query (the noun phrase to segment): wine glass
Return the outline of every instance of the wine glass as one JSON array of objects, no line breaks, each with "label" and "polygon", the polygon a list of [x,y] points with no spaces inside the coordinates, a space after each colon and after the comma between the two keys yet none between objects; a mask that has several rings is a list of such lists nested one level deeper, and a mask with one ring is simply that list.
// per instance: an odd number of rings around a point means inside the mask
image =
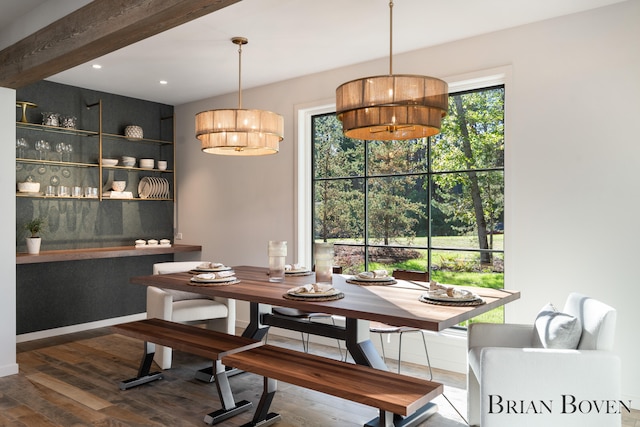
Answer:
[{"label": "wine glass", "polygon": [[46,153],[47,153],[51,151],[51,146],[49,142],[48,141],[44,141],[44,145],[43,150],[45,153],[45,154],[44,159],[47,160],[49,156]]},{"label": "wine glass", "polygon": [[66,161],[72,161],[73,146],[70,144],[65,144],[63,149],[65,154],[66,154]]},{"label": "wine glass", "polygon": [[17,156],[19,158],[24,158],[25,156],[25,150],[29,147],[28,143],[26,139],[21,137],[22,138],[17,138],[16,142]]},{"label": "wine glass", "polygon": [[44,149],[45,140],[37,140],[35,143],[34,147],[38,154],[37,153],[38,160],[42,160],[42,152]]},{"label": "wine glass", "polygon": [[65,144],[61,142],[60,142],[55,145],[55,151],[58,153],[60,161],[62,161],[63,153],[63,152],[65,149]]}]

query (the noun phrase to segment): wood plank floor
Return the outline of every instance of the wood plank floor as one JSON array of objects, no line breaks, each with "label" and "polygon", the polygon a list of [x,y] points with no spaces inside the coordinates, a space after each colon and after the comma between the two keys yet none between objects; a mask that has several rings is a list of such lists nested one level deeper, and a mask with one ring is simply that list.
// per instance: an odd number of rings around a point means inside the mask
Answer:
[{"label": "wood plank floor", "polygon": [[[203,419],[206,414],[220,408],[215,386],[194,380],[194,371],[208,365],[207,361],[199,357],[174,351],[174,368],[165,372],[165,379],[126,391],[120,391],[117,382],[136,376],[142,349],[141,341],[111,333],[107,328],[18,344],[19,375],[0,378],[0,426],[74,426],[105,426],[114,427],[137,426],[204,426]],[[325,427],[329,426],[350,427],[360,426],[378,415],[376,409],[279,382],[279,390],[271,407],[283,416],[277,427]],[[445,394],[462,414],[466,413],[465,375],[434,370],[435,380],[445,383]],[[253,374],[245,373],[230,378],[236,400],[249,400],[257,404],[261,391],[261,379]],[[437,397],[439,412],[424,423],[424,427],[460,427],[466,425],[453,408],[443,397]],[[339,358],[337,349],[312,343],[312,352],[330,357]],[[241,425],[251,420],[251,411],[225,421],[222,425],[232,427]],[[300,349],[300,342],[273,336],[268,340],[271,344]],[[403,364],[403,373],[425,377],[427,372],[423,366]],[[640,427],[640,415],[635,411],[623,420],[623,427]]]}]

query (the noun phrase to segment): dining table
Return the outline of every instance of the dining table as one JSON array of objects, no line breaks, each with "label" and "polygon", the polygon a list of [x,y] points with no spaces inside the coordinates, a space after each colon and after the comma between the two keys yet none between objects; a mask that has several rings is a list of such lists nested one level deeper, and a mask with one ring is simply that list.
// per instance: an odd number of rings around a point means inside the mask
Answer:
[{"label": "dining table", "polygon": [[[315,283],[315,274],[310,271],[306,274],[286,275],[283,282],[269,282],[269,268],[257,266],[233,266],[236,279],[232,284],[218,283],[203,284],[192,282],[195,271],[167,274],[131,277],[130,283],[198,293],[206,296],[228,298],[250,302],[250,320],[242,335],[254,339],[263,339],[271,326],[337,339],[345,341],[347,349],[355,363],[383,370],[389,370],[370,339],[369,322],[376,321],[395,326],[407,326],[435,332],[442,331],[520,298],[520,291],[475,287],[454,286],[456,288],[470,290],[481,299],[481,303],[467,304],[448,304],[422,298],[430,289],[430,283],[404,280],[395,280],[387,282],[356,282],[351,274],[333,274],[331,286],[339,292],[339,299],[325,300],[321,298],[290,298],[292,289],[302,286]],[[286,307],[309,312],[318,312],[344,317],[344,325],[319,322],[311,322],[272,312],[272,306]],[[428,404],[423,413],[433,412],[433,404]]]}]

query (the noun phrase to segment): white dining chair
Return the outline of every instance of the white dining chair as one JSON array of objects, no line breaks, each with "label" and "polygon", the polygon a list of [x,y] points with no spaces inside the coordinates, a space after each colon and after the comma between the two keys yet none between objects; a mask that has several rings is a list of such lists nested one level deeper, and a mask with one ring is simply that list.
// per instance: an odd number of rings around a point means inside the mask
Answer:
[{"label": "white dining chair", "polygon": [[[235,300],[217,297],[208,297],[197,293],[185,292],[148,286],[147,291],[147,318],[157,318],[181,323],[194,324],[202,323],[209,329],[234,335],[235,331],[236,307]],[[153,274],[165,274],[188,271],[200,265],[203,261],[185,261],[183,262],[171,262],[157,263],[153,265]],[[170,369],[172,361],[172,349],[164,346],[156,346],[156,351],[154,359],[161,369]]]}]

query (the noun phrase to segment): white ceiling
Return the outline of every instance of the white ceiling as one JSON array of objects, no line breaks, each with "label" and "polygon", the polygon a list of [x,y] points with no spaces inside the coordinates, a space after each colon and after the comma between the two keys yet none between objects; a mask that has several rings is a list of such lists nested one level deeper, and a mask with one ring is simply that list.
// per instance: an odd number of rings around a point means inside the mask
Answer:
[{"label": "white ceiling", "polygon": [[[229,41],[234,36],[246,36],[250,42],[242,50],[242,87],[246,89],[296,77],[380,58],[389,58],[389,13],[388,0],[243,0],[238,3],[158,35],[53,76],[47,80],[174,105],[238,91],[238,48]],[[624,0],[394,0],[393,52],[400,53],[616,3]],[[0,42],[7,39],[6,28],[23,22],[28,28],[32,16],[57,2],[80,7],[87,0],[2,0],[0,19]],[[102,64],[102,69],[96,70],[90,66],[94,63]],[[398,73],[408,73],[412,70],[393,70]],[[166,80],[168,85],[160,85],[159,80]],[[379,71],[383,75],[388,69]]]}]

